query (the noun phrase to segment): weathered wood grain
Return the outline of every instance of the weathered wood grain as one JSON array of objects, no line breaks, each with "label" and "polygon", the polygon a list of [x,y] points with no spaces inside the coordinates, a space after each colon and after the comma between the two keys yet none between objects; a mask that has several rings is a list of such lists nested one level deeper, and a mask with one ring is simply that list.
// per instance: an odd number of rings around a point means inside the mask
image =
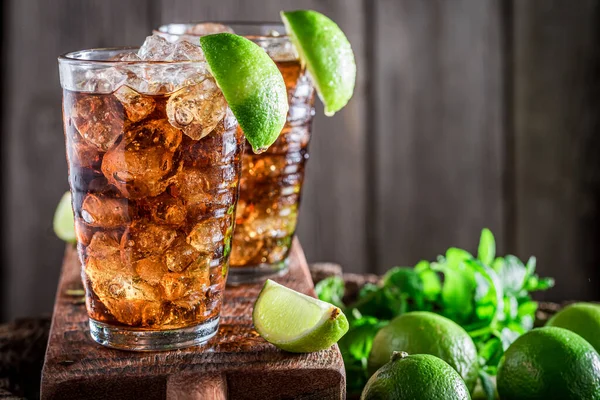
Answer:
[{"label": "weathered wood grain", "polygon": [[375,46],[374,79],[376,98],[371,100],[374,126],[369,129],[369,140],[375,141],[371,151],[374,162],[373,184],[377,190],[372,204],[373,217],[368,224],[375,224],[377,272],[381,272],[394,265],[413,265],[421,259],[432,259],[451,245],[475,250],[481,229],[488,226],[503,243],[503,104],[499,1],[489,0],[422,1],[418,0],[376,0],[374,4],[374,37],[370,39],[370,45]]},{"label": "weathered wood grain", "polygon": [[3,254],[2,305],[8,312],[8,319],[51,311],[51,303],[59,273],[63,244],[52,232],[52,219],[54,209],[61,196],[68,188],[61,106],[61,91],[58,74],[57,58],[61,53],[87,48],[139,44],[151,28],[149,2],[142,0],[127,1],[103,0],[59,0],[53,1],[17,0],[2,3],[6,14],[4,30],[8,33],[4,41],[4,85],[2,119],[3,200],[2,205]]},{"label": "weathered wood grain", "polygon": [[309,261],[333,261],[342,264],[347,271],[366,272],[369,268],[367,253],[367,231],[370,225],[366,218],[368,196],[366,158],[366,142],[372,133],[365,126],[367,63],[365,57],[366,47],[371,45],[366,35],[362,0],[332,0],[328,1],[310,0],[265,0],[258,2],[239,0],[221,0],[217,2],[159,0],[161,5],[159,12],[161,23],[207,20],[280,21],[279,11],[283,10],[314,9],[327,15],[338,23],[347,35],[355,52],[358,69],[358,80],[354,96],[347,107],[331,118],[324,115],[321,103],[317,100],[309,158],[302,197],[298,235],[304,246]]},{"label": "weathered wood grain", "polygon": [[[80,286],[79,263],[73,248],[69,248],[66,253],[42,376],[42,399],[62,399],[66,398],[107,399],[199,399],[210,393],[232,399],[342,399],[345,395],[345,374],[341,355],[336,345],[325,351],[307,354],[294,354],[281,351],[265,341],[253,330],[251,316],[252,306],[260,290],[261,285],[245,285],[227,289],[221,315],[219,333],[204,346],[167,352],[139,353],[120,351],[103,347],[90,340],[84,304],[74,304],[74,299],[66,294],[67,290]],[[297,239],[292,248],[289,273],[277,281],[300,292],[314,296],[314,290],[304,255]],[[206,379],[208,383],[204,386],[202,379]]]},{"label": "weathered wood grain", "polygon": [[556,277],[557,287],[543,296],[553,300],[576,299],[600,299],[600,251],[598,245],[600,241],[600,123],[600,54],[597,49],[600,30],[600,2],[591,0],[572,2],[565,0],[531,0],[527,1],[514,1],[514,86],[513,111],[514,115],[516,216],[515,229],[517,253],[522,256],[536,255],[540,272]]}]

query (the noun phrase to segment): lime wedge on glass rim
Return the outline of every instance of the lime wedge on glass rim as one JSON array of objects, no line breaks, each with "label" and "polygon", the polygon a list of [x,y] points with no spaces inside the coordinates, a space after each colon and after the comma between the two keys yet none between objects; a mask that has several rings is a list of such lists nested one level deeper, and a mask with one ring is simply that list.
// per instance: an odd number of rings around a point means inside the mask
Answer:
[{"label": "lime wedge on glass rim", "polygon": [[300,293],[267,279],[254,305],[253,314],[253,322],[256,330],[264,339],[281,349],[296,353],[314,352],[326,349],[333,345],[348,331],[348,322],[345,316],[339,308],[328,303]]},{"label": "lime wedge on glass rim", "polygon": [[356,67],[354,55],[349,41],[337,24],[323,14],[310,10],[300,10],[296,11],[281,12],[282,19],[301,60],[306,66],[314,81],[318,93],[325,107],[325,114],[331,116],[345,106],[352,96],[354,90],[356,77]]},{"label": "lime wedge on glass rim", "polygon": [[74,226],[74,219],[71,201],[71,192],[66,192],[61,198],[55,212],[53,220],[53,228],[56,235],[62,240],[66,242],[75,243],[76,241],[76,236]]},{"label": "lime wedge on glass rim", "polygon": [[261,47],[246,38],[229,33],[220,33],[200,37],[200,45],[204,53],[212,74],[221,90],[247,139],[256,153],[264,151],[277,139],[285,123],[288,110],[287,92],[283,78],[276,65]]}]

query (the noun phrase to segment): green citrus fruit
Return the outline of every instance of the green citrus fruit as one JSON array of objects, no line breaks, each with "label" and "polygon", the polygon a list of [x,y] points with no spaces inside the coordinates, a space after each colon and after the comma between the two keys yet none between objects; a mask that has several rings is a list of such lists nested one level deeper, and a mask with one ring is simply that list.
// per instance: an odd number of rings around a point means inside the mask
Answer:
[{"label": "green citrus fruit", "polygon": [[390,361],[377,370],[367,383],[361,395],[361,400],[429,400],[433,399],[456,400],[471,400],[469,392],[464,382],[456,371],[444,361],[434,356],[425,354],[408,355],[404,352],[394,352]]},{"label": "green citrus fruit", "polygon": [[278,137],[285,123],[288,109],[287,93],[283,77],[275,64],[262,48],[248,39],[229,33],[220,33],[200,37],[200,44],[212,73],[218,85],[221,89],[246,138],[255,152],[261,152],[267,149]]},{"label": "green citrus fruit", "polygon": [[356,77],[356,66],[353,52],[350,43],[338,25],[323,14],[310,10],[300,10],[281,13],[282,19],[299,54],[300,58],[306,65],[314,81],[318,93],[325,106],[325,114],[330,116],[345,106],[352,96],[354,89]]},{"label": "green citrus fruit", "polygon": [[373,372],[385,364],[394,351],[402,351],[412,354],[430,354],[443,360],[456,370],[463,379],[471,392],[475,388],[478,374],[478,361],[477,350],[472,340],[466,331],[456,323],[445,317],[429,312],[410,312],[397,317],[379,331],[375,336],[368,362],[369,371]]},{"label": "green citrus fruit", "polygon": [[575,333],[565,329],[556,327],[545,327],[530,331],[519,338],[509,347],[500,361],[498,368],[497,381],[497,388],[501,400],[600,400],[600,356],[588,342]]},{"label": "green citrus fruit", "polygon": [[591,303],[576,303],[566,307],[555,315],[547,322],[546,326],[552,326],[564,328],[576,333],[586,340],[600,353],[600,305]]},{"label": "green citrus fruit", "polygon": [[253,314],[253,322],[256,330],[265,340],[286,351],[298,353],[313,352],[327,349],[337,342],[348,330],[349,325],[345,316],[339,308],[328,303],[300,293],[267,279],[254,305]]},{"label": "green citrus fruit", "polygon": [[56,235],[63,241],[72,243],[76,242],[76,237],[74,225],[74,219],[71,201],[71,192],[66,192],[61,198],[55,212],[53,220],[53,228]]}]

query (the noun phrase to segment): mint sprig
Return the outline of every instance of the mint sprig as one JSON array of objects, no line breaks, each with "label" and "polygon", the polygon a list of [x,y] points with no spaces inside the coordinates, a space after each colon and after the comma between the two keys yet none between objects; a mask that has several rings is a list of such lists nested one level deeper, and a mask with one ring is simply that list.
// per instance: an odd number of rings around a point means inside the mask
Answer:
[{"label": "mint sprig", "polygon": [[535,274],[536,260],[533,256],[525,264],[515,256],[496,257],[496,244],[492,232],[487,228],[482,230],[476,258],[466,250],[451,247],[434,262],[421,261],[414,267],[394,267],[387,272],[379,284],[366,284],[353,304],[345,305],[341,300],[344,294],[344,281],[339,277],[329,277],[315,287],[320,299],[337,305],[343,309],[349,319],[350,330],[338,344],[343,356],[349,383],[348,393],[359,393],[368,379],[367,361],[375,334],[393,318],[409,311],[430,311],[446,316],[461,325],[472,337],[479,351],[481,385],[488,399],[493,391],[490,385],[500,359],[508,346],[522,334],[532,329],[538,304],[531,297],[531,292],[549,289],[555,284],[553,278],[541,278]]}]

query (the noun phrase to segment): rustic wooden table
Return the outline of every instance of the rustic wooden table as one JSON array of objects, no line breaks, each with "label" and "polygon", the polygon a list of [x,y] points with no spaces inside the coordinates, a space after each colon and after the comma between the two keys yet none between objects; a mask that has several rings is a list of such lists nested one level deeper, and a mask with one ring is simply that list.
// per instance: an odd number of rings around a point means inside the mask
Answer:
[{"label": "rustic wooden table", "polygon": [[[345,374],[342,358],[337,345],[325,351],[307,354],[294,354],[281,351],[265,341],[253,330],[251,318],[252,305],[260,290],[260,285],[246,285],[226,289],[219,333],[204,346],[167,352],[138,353],[115,350],[103,347],[91,341],[84,304],[70,294],[70,289],[81,288],[79,262],[73,247],[66,250],[42,375],[42,399],[178,399],[341,399],[345,397]],[[287,275],[275,280],[298,291],[314,296],[313,284],[300,243],[295,239],[290,257],[290,269]]]}]

